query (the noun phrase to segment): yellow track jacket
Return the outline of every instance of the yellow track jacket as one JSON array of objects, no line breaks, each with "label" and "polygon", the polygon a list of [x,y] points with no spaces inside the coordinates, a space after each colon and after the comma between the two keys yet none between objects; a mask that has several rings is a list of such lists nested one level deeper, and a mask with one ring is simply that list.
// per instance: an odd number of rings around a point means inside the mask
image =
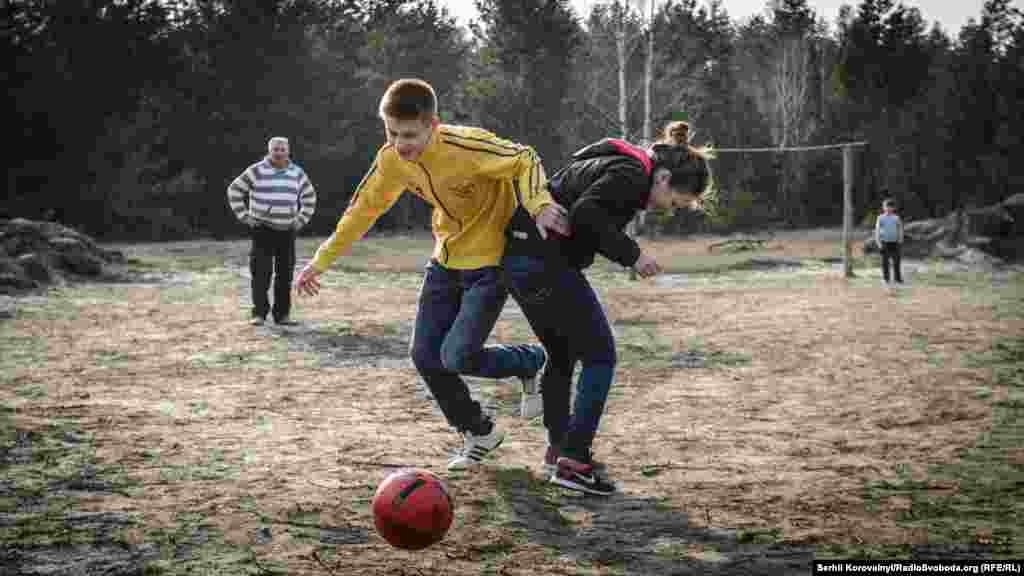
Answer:
[{"label": "yellow track jacket", "polygon": [[433,130],[430,142],[416,161],[402,160],[392,145],[386,144],[379,150],[372,166],[357,188],[335,231],[318,249],[312,262],[314,268],[323,273],[355,240],[362,237],[377,219],[397,201],[403,191],[412,192],[433,206],[432,229],[436,241],[432,257],[446,267],[457,269],[471,269],[497,265],[504,251],[506,227],[519,203],[534,217],[547,204],[554,203],[546,186],[547,180],[539,159],[532,148],[502,139],[483,129],[442,124]]}]

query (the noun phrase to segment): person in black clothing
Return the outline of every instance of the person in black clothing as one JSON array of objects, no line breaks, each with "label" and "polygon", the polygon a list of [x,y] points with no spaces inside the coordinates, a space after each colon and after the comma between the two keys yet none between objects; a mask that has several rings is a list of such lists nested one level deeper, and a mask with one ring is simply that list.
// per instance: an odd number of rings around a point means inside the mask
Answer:
[{"label": "person in black clothing", "polygon": [[[543,467],[552,483],[591,494],[609,495],[617,489],[594,462],[590,451],[613,379],[617,359],[613,333],[601,304],[583,271],[592,264],[597,253],[623,266],[632,268],[644,279],[660,273],[660,265],[623,231],[640,210],[688,208],[705,212],[714,194],[707,151],[688,145],[688,124],[679,121],[668,124],[661,139],[648,150],[619,139],[606,138],[577,151],[566,166],[549,178],[552,197],[570,213],[571,235],[540,238],[531,220],[521,210],[514,216],[507,231],[508,241],[502,263],[505,282],[549,356],[541,380],[544,419],[548,440]],[[576,362],[582,365],[575,401],[570,415],[571,380]]]}]

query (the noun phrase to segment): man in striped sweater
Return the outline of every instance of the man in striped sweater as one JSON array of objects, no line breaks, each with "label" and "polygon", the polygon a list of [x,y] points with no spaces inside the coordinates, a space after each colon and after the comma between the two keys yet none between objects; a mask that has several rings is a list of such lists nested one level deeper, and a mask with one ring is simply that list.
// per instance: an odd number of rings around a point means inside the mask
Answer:
[{"label": "man in striped sweater", "polygon": [[311,220],[316,207],[316,194],[311,182],[302,168],[290,160],[289,141],[282,137],[273,137],[268,142],[268,156],[249,167],[230,184],[227,193],[229,203],[236,217],[251,228],[252,234],[250,261],[252,296],[252,325],[262,325],[271,309],[268,294],[272,275],[274,280],[273,320],[280,325],[295,324],[290,318],[291,286],[295,261],[295,233]]}]

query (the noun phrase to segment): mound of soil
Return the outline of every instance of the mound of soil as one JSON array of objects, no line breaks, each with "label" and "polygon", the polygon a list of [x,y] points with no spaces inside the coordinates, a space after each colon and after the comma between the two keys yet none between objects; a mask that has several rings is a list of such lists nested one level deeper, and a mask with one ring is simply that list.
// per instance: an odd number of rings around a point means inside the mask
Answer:
[{"label": "mound of soil", "polygon": [[34,221],[19,218],[10,220],[0,220],[0,294],[16,294],[68,280],[83,279],[107,279],[116,276],[114,266],[125,263],[125,256],[120,252],[101,248],[92,238],[75,230],[53,222]]}]

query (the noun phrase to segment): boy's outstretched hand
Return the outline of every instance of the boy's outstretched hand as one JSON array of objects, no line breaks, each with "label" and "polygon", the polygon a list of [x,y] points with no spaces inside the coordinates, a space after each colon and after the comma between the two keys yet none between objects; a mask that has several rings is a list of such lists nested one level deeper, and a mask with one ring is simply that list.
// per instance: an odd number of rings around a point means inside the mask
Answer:
[{"label": "boy's outstretched hand", "polygon": [[294,286],[298,294],[306,296],[313,296],[317,295],[320,289],[320,283],[318,277],[322,273],[310,264],[303,268],[294,282]]},{"label": "boy's outstretched hand", "polygon": [[553,203],[545,205],[535,218],[536,225],[542,238],[547,239],[549,230],[567,237],[571,235],[571,230],[569,224],[568,213],[565,208],[557,204]]}]

